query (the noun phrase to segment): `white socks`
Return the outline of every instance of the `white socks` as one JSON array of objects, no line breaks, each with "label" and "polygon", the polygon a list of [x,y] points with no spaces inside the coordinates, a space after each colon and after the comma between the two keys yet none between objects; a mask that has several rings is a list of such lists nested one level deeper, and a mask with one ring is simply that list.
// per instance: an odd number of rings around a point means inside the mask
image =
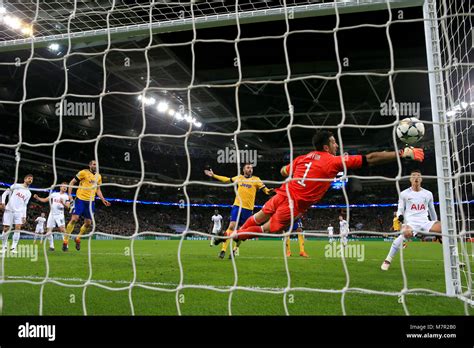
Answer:
[{"label": "white socks", "polygon": [[52,232],[51,234],[49,234],[46,238],[48,241],[49,239],[50,248],[53,248],[54,250],[54,240]]},{"label": "white socks", "polygon": [[8,237],[7,233],[6,233],[2,231],[2,249],[7,249],[8,247]]},{"label": "white socks", "polygon": [[13,240],[12,243],[12,248],[10,249],[16,249],[17,246],[20,239],[20,232],[14,232],[12,240]]},{"label": "white socks", "polygon": [[393,242],[388,255],[386,258],[387,261],[391,262],[393,258],[396,254],[402,245],[405,239],[403,235],[399,235]]}]

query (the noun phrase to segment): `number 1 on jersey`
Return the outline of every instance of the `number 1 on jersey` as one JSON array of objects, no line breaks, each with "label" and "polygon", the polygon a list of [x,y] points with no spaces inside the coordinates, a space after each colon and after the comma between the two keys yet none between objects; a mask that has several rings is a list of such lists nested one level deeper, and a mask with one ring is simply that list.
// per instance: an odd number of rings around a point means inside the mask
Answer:
[{"label": "number 1 on jersey", "polygon": [[304,179],[305,180],[308,173],[312,165],[312,162],[310,162],[305,164],[306,168],[303,178],[297,181],[301,186],[305,187],[307,185],[304,183]]}]

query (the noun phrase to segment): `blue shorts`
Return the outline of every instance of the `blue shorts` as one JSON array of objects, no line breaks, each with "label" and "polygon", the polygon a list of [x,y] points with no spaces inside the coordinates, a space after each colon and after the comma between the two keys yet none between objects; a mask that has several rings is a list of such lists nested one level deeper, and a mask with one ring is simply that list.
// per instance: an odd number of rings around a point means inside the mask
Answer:
[{"label": "blue shorts", "polygon": [[76,198],[74,202],[74,208],[72,214],[81,216],[86,219],[92,219],[90,212],[90,206],[91,204],[91,209],[93,214],[95,211],[95,206],[94,201],[86,201]]},{"label": "blue shorts", "polygon": [[[253,215],[253,211],[248,209],[241,208],[239,220],[237,223],[237,227],[239,227],[244,224],[247,219],[251,216]],[[240,207],[238,206],[233,205],[231,211],[231,216],[230,221],[237,221],[239,210]]]},{"label": "blue shorts", "polygon": [[297,232],[295,231],[299,228],[303,229],[303,225],[301,219],[298,219],[294,221],[294,226],[293,224],[292,232]]}]

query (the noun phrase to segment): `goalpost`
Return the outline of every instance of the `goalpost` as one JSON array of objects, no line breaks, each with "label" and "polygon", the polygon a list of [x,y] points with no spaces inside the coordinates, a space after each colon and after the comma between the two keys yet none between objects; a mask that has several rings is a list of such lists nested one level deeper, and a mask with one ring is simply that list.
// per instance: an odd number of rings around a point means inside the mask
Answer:
[{"label": "goalpost", "polygon": [[[472,278],[474,214],[471,207],[474,202],[474,188],[472,181],[474,177],[473,116],[474,102],[471,81],[474,38],[472,27],[471,1],[455,0],[348,0],[322,3],[281,1],[276,5],[266,1],[258,1],[241,10],[237,1],[231,5],[217,1],[210,1],[216,6],[211,15],[196,7],[199,2],[177,3],[154,1],[147,5],[124,6],[112,1],[108,7],[96,9],[84,8],[75,0],[72,8],[62,7],[61,1],[42,2],[31,15],[32,23],[14,21],[16,3],[0,2],[0,17],[10,29],[19,33],[0,41],[0,53],[23,49],[31,49],[31,60],[35,48],[48,46],[52,43],[67,44],[67,55],[71,54],[72,45],[103,45],[107,47],[101,53],[104,62],[109,51],[127,51],[111,47],[112,40],[129,40],[138,37],[151,37],[144,51],[161,45],[152,45],[151,35],[186,30],[193,30],[193,40],[187,43],[192,48],[195,42],[197,29],[237,24],[238,36],[234,41],[238,61],[239,59],[240,26],[247,23],[282,20],[287,22],[285,40],[290,32],[288,21],[297,18],[328,15],[336,16],[336,26],[333,31],[338,59],[337,36],[340,14],[353,12],[387,10],[390,14],[386,24],[388,40],[391,45],[388,27],[395,21],[392,17],[391,10],[422,5],[426,43],[427,71],[423,71],[429,79],[440,213],[443,235],[443,251],[446,288],[445,296],[456,297],[465,302],[465,311],[473,305]],[[189,230],[190,200],[185,187],[191,182],[189,170],[182,186],[186,197],[187,223],[179,245],[178,254],[180,281],[175,289],[177,310],[180,315],[179,292],[186,288],[204,288],[223,292],[220,288],[184,284],[183,267],[181,261],[181,247],[187,232],[209,235]],[[406,287],[406,277],[402,266],[405,288],[398,293],[387,293],[364,289],[350,288],[350,274],[342,256],[347,282],[345,288],[333,291],[342,294],[341,307],[345,315],[344,295],[350,291],[403,297],[411,292]],[[237,266],[232,258],[235,277],[234,285],[229,289],[229,314],[231,314],[232,292],[239,289],[284,294],[284,307],[287,314],[286,294],[292,289],[286,256],[285,266],[288,277],[288,287],[281,290],[256,290],[237,286]],[[128,285],[131,310],[134,314],[132,295],[133,288],[138,286],[159,291],[172,291],[168,289],[135,284],[136,274],[133,243],[137,236],[138,226],[133,235],[125,238],[131,240],[134,280]],[[291,137],[294,109],[286,87],[290,126],[279,130],[287,130],[290,143],[290,160],[294,158]],[[277,81],[250,81],[249,83],[278,83],[285,86],[292,81],[287,48],[285,43],[285,59],[288,69],[288,77]],[[49,10],[54,14],[62,14],[57,28],[53,28],[39,15]],[[190,121],[184,144],[189,168],[191,163],[187,140],[196,131],[192,129],[198,122]],[[142,116],[145,125],[145,94],[162,87],[150,87],[148,81],[142,92]],[[338,81],[343,74],[339,60],[337,76],[316,75],[307,77]],[[100,139],[120,137],[103,134],[103,110],[100,106],[101,131],[96,141],[95,156]],[[145,181],[142,158],[141,178],[136,187],[135,201],[143,184],[164,185]],[[384,75],[390,78],[392,99],[395,103],[392,76],[396,72],[393,68],[393,48],[391,47],[391,71]],[[218,87],[195,84],[193,65],[191,82],[186,88],[188,96],[194,87]],[[91,271],[84,285],[83,300],[84,314],[87,314],[85,299],[86,288],[93,282]],[[3,103],[18,105],[21,120],[23,103],[27,100],[26,93],[20,102],[0,100]],[[239,62],[239,81],[232,85],[236,90],[245,82]],[[345,124],[345,109],[341,102],[343,122],[334,129],[339,135]],[[240,123],[241,117],[236,96],[238,128],[232,135],[241,134]],[[21,137],[17,144],[0,144],[0,146],[18,149],[22,144]],[[140,142],[145,133],[145,126],[139,135],[128,137]],[[2,260],[0,284],[9,282],[5,277]],[[304,288],[295,290],[328,292],[326,290]],[[54,164],[55,148],[63,139],[52,143]],[[139,16],[138,11],[147,11],[149,15],[145,18]],[[95,23],[91,18],[97,15],[103,24]],[[146,54],[148,80],[150,76],[150,65]],[[107,94],[104,83],[104,91],[99,97],[101,107],[103,95]],[[68,93],[67,88],[59,100],[64,101]],[[349,202],[343,186],[344,195],[349,212]],[[26,76],[30,59],[24,63]],[[192,111],[191,98],[188,98],[188,109]],[[132,209],[137,222],[136,203]],[[19,161],[14,178],[18,178]],[[403,301],[404,312],[410,313]],[[219,134],[202,130],[203,134]],[[399,191],[400,174],[396,179]],[[127,185],[109,184],[120,188]],[[19,63],[4,63],[0,65],[14,65]],[[110,287],[101,285],[104,289],[115,290]],[[0,296],[0,314],[3,301]],[[25,279],[26,283],[39,284]],[[48,283],[47,277],[40,285]],[[60,121],[64,111],[61,107]],[[310,232],[305,235],[320,235]],[[106,64],[102,68],[105,76]],[[241,163],[237,162],[237,173]],[[318,125],[309,128],[323,128]],[[4,19],[9,15],[8,24]],[[164,135],[177,138],[182,136]],[[238,152],[238,143],[234,141]],[[91,256],[89,247],[89,264]]]},{"label": "goalpost", "polygon": [[471,78],[473,73],[474,37],[472,29],[472,2],[437,0],[427,0],[423,6],[429,76],[436,154],[436,160],[441,217],[443,232],[443,249],[447,295],[458,295],[472,306],[474,299],[472,293],[473,282],[471,269],[474,256],[472,246],[471,206],[474,197],[473,174],[473,149],[472,138],[474,94]]}]

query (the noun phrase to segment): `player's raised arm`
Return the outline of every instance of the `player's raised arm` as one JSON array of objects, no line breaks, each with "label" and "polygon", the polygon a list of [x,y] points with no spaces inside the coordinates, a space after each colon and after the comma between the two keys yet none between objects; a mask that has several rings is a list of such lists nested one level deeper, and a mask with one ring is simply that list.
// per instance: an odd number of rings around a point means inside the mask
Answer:
[{"label": "player's raised arm", "polygon": [[36,194],[34,194],[33,198],[34,198],[39,201],[43,203],[47,203],[49,201],[50,197],[51,196],[45,197],[47,198],[42,198],[40,197]]},{"label": "player's raised arm", "polygon": [[204,170],[205,175],[206,175],[224,183],[229,183],[233,180],[231,178],[224,176],[217,175],[213,173],[212,169],[208,169]]}]

